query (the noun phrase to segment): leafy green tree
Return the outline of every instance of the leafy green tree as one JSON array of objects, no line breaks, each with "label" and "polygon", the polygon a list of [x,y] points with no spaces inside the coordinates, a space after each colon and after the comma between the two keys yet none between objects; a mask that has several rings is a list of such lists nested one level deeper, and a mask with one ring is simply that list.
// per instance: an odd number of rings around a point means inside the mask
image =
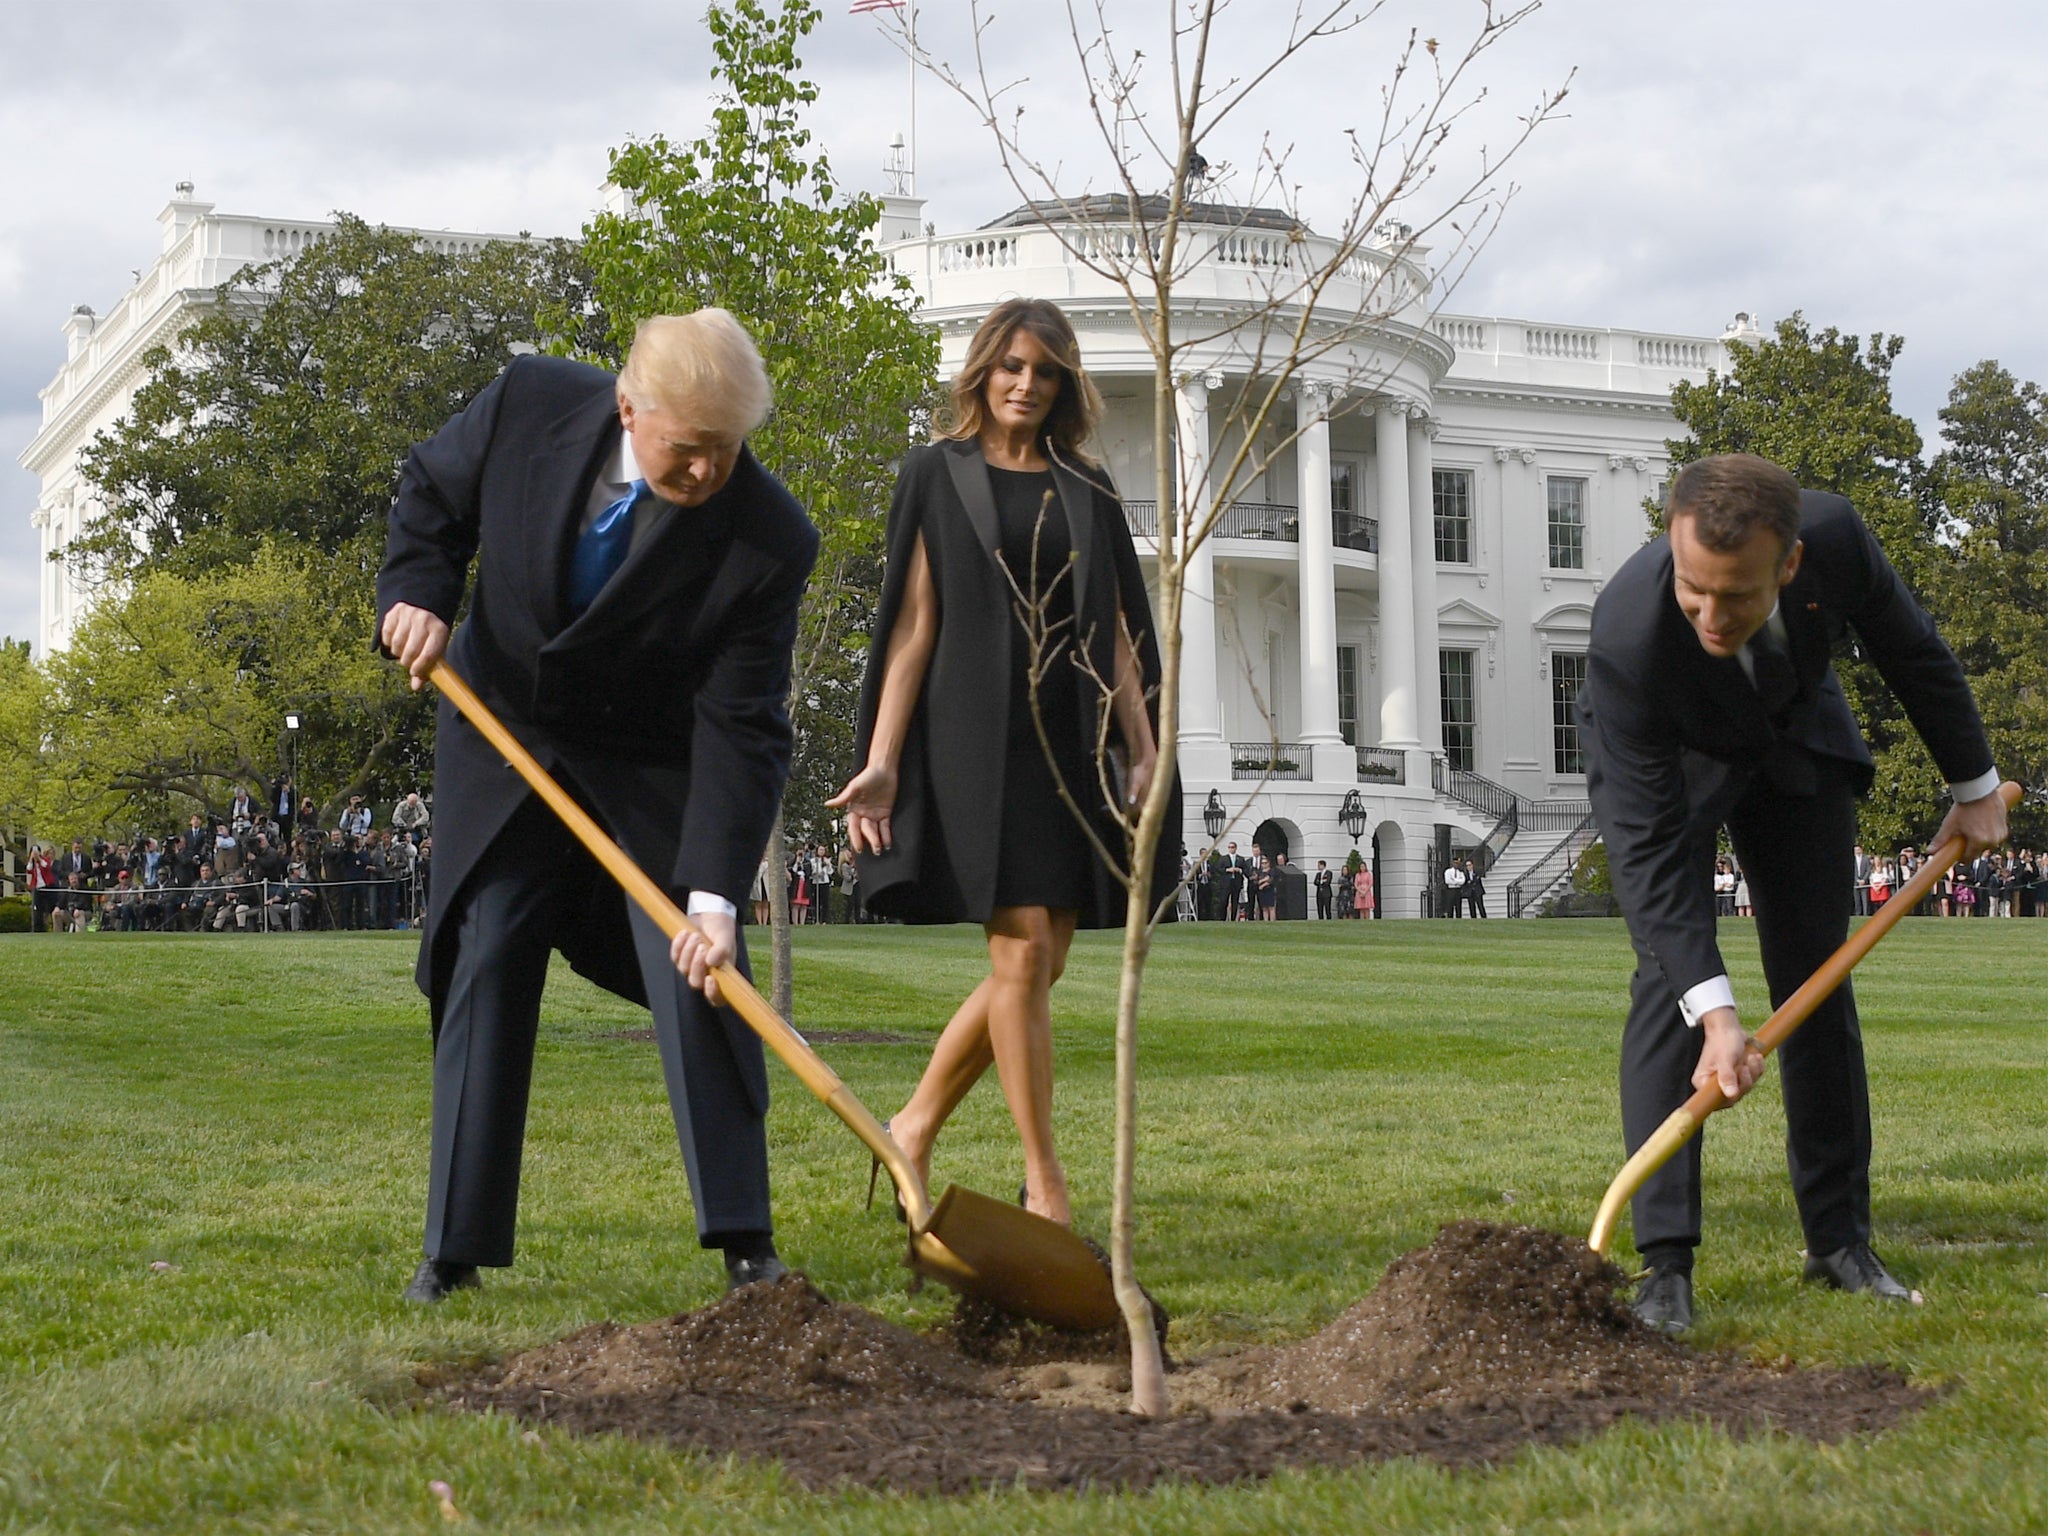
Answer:
[{"label": "leafy green tree", "polygon": [[[1891,369],[1904,343],[1900,337],[1872,334],[1868,345],[1831,327],[1815,332],[1798,312],[1779,322],[1772,336],[1754,345],[1736,343],[1729,373],[1711,372],[1703,384],[1679,383],[1672,392],[1673,412],[1691,436],[1667,442],[1675,467],[1715,453],[1752,452],[1786,467],[1808,488],[1835,492],[1849,498],[1921,601],[1937,606],[1935,585],[1951,557],[1935,535],[1939,518],[1923,493],[1920,432],[1891,402]],[[1866,845],[1890,847],[1928,837],[1940,821],[1942,785],[1921,742],[1875,669],[1853,651],[1836,658],[1838,677],[1877,757],[1878,775],[1860,816]]]},{"label": "leafy green tree", "polygon": [[[610,181],[626,196],[625,211],[600,213],[586,226],[584,254],[621,351],[642,318],[714,304],[732,311],[757,339],[776,393],[775,411],[750,444],[806,508],[823,535],[820,556],[803,608],[790,698],[797,754],[783,813],[786,824],[819,834],[830,822],[822,804],[849,772],[862,644],[879,590],[882,529],[897,461],[926,431],[936,378],[937,336],[915,320],[910,284],[892,271],[874,243],[880,201],[840,190],[803,119],[818,90],[804,75],[798,49],[821,15],[811,0],[734,0],[707,13],[720,91],[709,133],[685,144],[658,137],[629,143],[611,155]],[[785,902],[777,895],[777,1002],[786,1006]],[[780,892],[781,822],[771,861]]]},{"label": "leafy green tree", "polygon": [[[2040,790],[2048,787],[2048,399],[2033,382],[2022,383],[1996,362],[1986,360],[1957,376],[1941,416],[1945,446],[1930,470],[1945,546],[1952,552],[1936,588],[1943,630],[1973,679],[2001,772]],[[2037,847],[2048,841],[2048,821],[2037,798],[2014,816],[2014,841]]]},{"label": "leafy green tree", "polygon": [[46,710],[45,685],[42,673],[32,664],[30,643],[10,639],[0,642],[0,844],[25,859],[34,813],[35,788],[39,778],[40,747]]},{"label": "leafy green tree", "polygon": [[330,561],[268,543],[231,569],[197,574],[152,571],[90,613],[72,641],[37,673],[38,685],[19,690],[0,683],[0,719],[22,694],[34,700],[43,733],[29,760],[33,822],[44,835],[80,837],[114,827],[154,830],[176,825],[194,808],[221,808],[240,784],[261,798],[282,766],[282,716],[291,709],[305,716],[298,773],[302,782],[335,785],[333,798],[369,792],[402,760],[410,717],[398,706],[409,693],[402,679],[367,643],[373,592],[367,583],[337,583]]}]

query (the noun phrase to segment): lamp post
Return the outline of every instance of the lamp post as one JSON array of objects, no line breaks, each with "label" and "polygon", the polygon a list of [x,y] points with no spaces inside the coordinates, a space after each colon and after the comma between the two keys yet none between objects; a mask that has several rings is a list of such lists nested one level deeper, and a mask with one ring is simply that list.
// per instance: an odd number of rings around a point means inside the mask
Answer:
[{"label": "lamp post", "polygon": [[1358,790],[1354,788],[1348,791],[1338,814],[1338,818],[1344,830],[1352,837],[1355,849],[1368,824],[1369,817]]},{"label": "lamp post", "polygon": [[1205,829],[1209,838],[1212,842],[1220,836],[1228,822],[1228,814],[1220,799],[1219,792],[1212,788],[1209,792],[1202,814]]},{"label": "lamp post", "polygon": [[[303,793],[303,787],[299,782],[299,733],[303,724],[303,716],[298,711],[288,711],[283,717],[289,748],[288,768],[292,783],[293,800],[292,817],[295,823],[298,819],[298,802]],[[280,836],[288,849],[293,828],[280,826]]]}]

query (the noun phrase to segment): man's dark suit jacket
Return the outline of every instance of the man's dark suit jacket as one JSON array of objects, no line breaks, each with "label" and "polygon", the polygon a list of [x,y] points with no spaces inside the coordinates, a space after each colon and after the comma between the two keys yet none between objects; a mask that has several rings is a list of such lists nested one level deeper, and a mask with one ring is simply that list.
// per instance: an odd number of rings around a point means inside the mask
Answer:
[{"label": "man's dark suit jacket", "polygon": [[1845,764],[1858,794],[1869,788],[1873,760],[1831,666],[1831,650],[1850,631],[1899,699],[1948,783],[1964,782],[1991,770],[1991,751],[1961,666],[1846,498],[1807,490],[1801,496],[1802,565],[1778,599],[1800,688],[1778,724],[1773,724],[1738,659],[1709,656],[1676,602],[1669,540],[1661,537],[1630,556],[1596,601],[1580,715],[1587,732],[1589,792],[1608,851],[1615,891],[1637,941],[1652,949],[1677,995],[1726,970],[1716,943],[1712,881],[1698,878],[1692,850],[1731,811],[1759,772],[1794,783],[1816,756]]},{"label": "man's dark suit jacket", "polygon": [[[728,483],[700,508],[676,508],[631,554],[583,615],[569,614],[564,579],[593,481],[621,436],[613,374],[563,359],[517,358],[469,407],[408,457],[390,516],[386,558],[378,580],[378,617],[402,601],[455,621],[473,555],[477,567],[469,612],[449,643],[449,662],[550,771],[569,778],[587,805],[642,868],[673,893],[699,889],[744,904],[787,777],[792,739],[785,703],[799,602],[819,541],[797,501],[743,448]],[[455,949],[448,917],[468,875],[529,791],[446,699],[437,716],[435,867],[417,977],[439,1017]],[[560,945],[576,970],[618,995],[647,1002],[621,891],[607,878],[583,906],[583,919]]]}]

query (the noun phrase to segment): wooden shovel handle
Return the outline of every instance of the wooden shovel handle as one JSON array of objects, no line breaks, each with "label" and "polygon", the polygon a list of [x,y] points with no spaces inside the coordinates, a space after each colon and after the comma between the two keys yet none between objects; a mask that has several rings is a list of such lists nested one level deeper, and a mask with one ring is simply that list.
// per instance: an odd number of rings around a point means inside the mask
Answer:
[{"label": "wooden shovel handle", "polygon": [[[874,1117],[805,1039],[769,1005],[736,966],[729,962],[714,969],[724,999],[814,1095],[836,1114],[887,1167],[903,1201],[914,1232],[922,1232],[930,1223],[930,1200],[907,1157]],[[544,769],[444,659],[437,660],[427,676],[553,810],[626,892],[671,939],[685,931],[701,931],[664,891]]]},{"label": "wooden shovel handle", "polygon": [[[1941,877],[1963,854],[1963,839],[1956,835],[1931,852],[1920,870],[1838,948],[1770,1017],[1754,1037],[1762,1054],[1768,1057],[1836,990],[1868,951],[1930,892]],[[1710,1080],[1677,1109],[1625,1164],[1604,1197],[1588,1240],[1594,1251],[1604,1253],[1618,1222],[1620,1210],[1645,1181],[1686,1143],[1709,1115],[1727,1106],[1718,1081]],[[1997,790],[2009,812],[2025,793],[2019,784],[2007,781]]]}]

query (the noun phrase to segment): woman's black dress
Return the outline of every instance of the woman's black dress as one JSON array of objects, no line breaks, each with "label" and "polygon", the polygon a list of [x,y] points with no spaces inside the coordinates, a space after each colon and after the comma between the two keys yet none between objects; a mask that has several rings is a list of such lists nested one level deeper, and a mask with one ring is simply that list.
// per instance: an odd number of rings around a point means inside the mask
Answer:
[{"label": "woman's black dress", "polygon": [[[1074,619],[1070,529],[1050,471],[1021,472],[988,467],[1000,524],[1001,558],[1018,588],[1044,607],[1045,654],[1037,705],[1071,796],[1085,810],[1099,800],[1091,743],[1081,741],[1081,677],[1074,663]],[[1058,786],[1033,720],[1030,675],[1033,648],[1020,625],[1012,629],[1007,744],[995,891],[996,905],[1077,909],[1087,904],[1094,879],[1089,865],[1095,855],[1072,811],[1059,797]]]}]

